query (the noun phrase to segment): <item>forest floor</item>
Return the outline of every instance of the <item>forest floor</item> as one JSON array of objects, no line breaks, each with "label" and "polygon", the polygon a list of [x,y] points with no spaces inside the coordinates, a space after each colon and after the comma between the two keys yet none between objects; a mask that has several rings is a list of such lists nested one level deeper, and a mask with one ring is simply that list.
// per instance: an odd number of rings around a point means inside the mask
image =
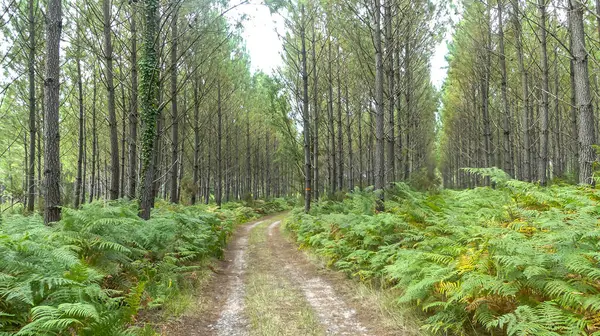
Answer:
[{"label": "forest floor", "polygon": [[208,280],[198,291],[191,306],[184,315],[161,328],[161,335],[201,336],[210,335],[218,336],[333,335],[418,335],[418,329],[413,320],[399,310],[394,301],[395,293],[374,289],[347,278],[344,274],[327,269],[322,261],[298,249],[284,231],[282,222],[287,214],[280,214],[261,219],[238,227],[227,248],[223,260],[218,262]]}]

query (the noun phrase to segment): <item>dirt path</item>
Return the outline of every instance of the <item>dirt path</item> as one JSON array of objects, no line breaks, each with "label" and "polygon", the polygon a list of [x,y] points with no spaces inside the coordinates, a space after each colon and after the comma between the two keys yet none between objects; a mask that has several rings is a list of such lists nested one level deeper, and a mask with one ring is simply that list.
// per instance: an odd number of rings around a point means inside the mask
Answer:
[{"label": "dirt path", "polygon": [[201,292],[197,308],[163,331],[163,335],[180,335],[249,336],[260,335],[269,336],[316,335],[408,335],[403,328],[394,327],[387,323],[374,302],[357,296],[357,290],[351,282],[339,274],[321,267],[287,240],[280,227],[285,215],[277,215],[244,225],[236,231],[225,253],[225,258],[212,278]]}]

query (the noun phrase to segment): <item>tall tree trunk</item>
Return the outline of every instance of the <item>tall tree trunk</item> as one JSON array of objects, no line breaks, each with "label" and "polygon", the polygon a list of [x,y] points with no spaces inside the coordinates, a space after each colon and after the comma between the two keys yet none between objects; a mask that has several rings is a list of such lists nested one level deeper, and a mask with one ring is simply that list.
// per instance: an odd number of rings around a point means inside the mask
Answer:
[{"label": "tall tree trunk", "polygon": [[246,171],[247,169],[246,176],[246,188],[245,193],[250,197],[252,193],[252,176],[251,153],[250,130],[250,114],[249,109],[246,112]]},{"label": "tall tree trunk", "polygon": [[341,54],[340,47],[338,44],[337,48],[337,95],[338,99],[337,104],[337,166],[338,164],[337,173],[337,190],[343,190],[343,180],[344,172],[343,165],[344,161],[343,156],[343,138],[342,115],[342,100],[341,89],[340,68]]},{"label": "tall tree trunk", "polygon": [[[488,23],[488,29],[485,43],[486,47],[484,52],[483,61],[484,61],[483,68],[483,75],[481,87],[482,109],[482,114],[484,130],[484,141],[485,159],[484,163],[485,167],[490,167],[492,164],[492,136],[490,122],[491,124],[489,109],[489,90],[490,82],[491,60],[491,40],[490,7],[488,6],[486,13],[486,23]],[[487,179],[486,177],[486,183],[488,183]]]},{"label": "tall tree trunk", "polygon": [[[268,199],[271,197],[271,182],[272,184],[271,175],[271,164],[270,166],[271,157],[270,152],[271,154],[270,147],[270,134],[269,130],[266,131],[265,152],[265,163],[266,179],[266,183],[265,198]],[[310,153],[310,140],[309,142],[309,155]],[[309,175],[311,173],[310,169],[309,171]]]},{"label": "tall tree trunk", "polygon": [[384,157],[384,113],[383,90],[384,79],[383,76],[382,48],[381,33],[381,5],[380,0],[374,0],[375,9],[374,7],[375,16],[374,23],[375,27],[373,32],[375,52],[375,65],[376,73],[375,80],[376,134],[376,143],[374,168],[375,172],[375,190],[379,191],[376,207],[377,211],[384,211],[384,195],[383,191],[385,180]]},{"label": "tall tree trunk", "polygon": [[85,204],[86,200],[86,192],[87,170],[87,154],[88,156],[87,149],[87,132],[85,120],[84,121],[84,126],[83,130],[84,134],[83,139],[84,139],[83,144],[83,167],[81,187],[80,204]]},{"label": "tall tree trunk", "polygon": [[38,161],[37,170],[37,177],[38,189],[37,187],[38,195],[38,207],[41,208],[41,200],[43,196],[42,175],[42,164],[43,166],[42,157],[42,126],[44,123],[44,114],[45,108],[44,99],[44,87],[40,89],[41,93],[41,97],[40,101],[41,105],[41,111],[38,112],[37,129],[37,163]]},{"label": "tall tree trunk", "polygon": [[405,149],[402,154],[404,163],[404,180],[408,180],[410,176],[410,152],[412,151],[411,136],[411,126],[414,113],[413,108],[414,103],[413,101],[412,64],[411,59],[412,55],[411,44],[411,39],[407,36],[405,44],[404,65],[405,63],[405,89],[406,111],[405,126],[404,131],[406,138],[404,147]]},{"label": "tall tree trunk", "polygon": [[105,73],[108,101],[108,119],[110,131],[111,174],[110,195],[111,200],[117,199],[119,195],[119,180],[120,179],[119,168],[118,133],[115,106],[115,95],[113,66],[112,33],[111,27],[112,21],[112,9],[111,0],[103,0],[104,47],[105,67]]},{"label": "tall tree trunk", "polygon": [[187,135],[186,133],[187,129],[186,125],[188,124],[187,115],[187,101],[185,93],[183,96],[183,113],[182,117],[184,122],[182,128],[182,132],[180,144],[178,163],[178,167],[179,171],[178,173],[177,188],[177,203],[181,202],[181,194],[182,182],[184,175],[184,164],[185,144],[185,140]]},{"label": "tall tree trunk", "polygon": [[217,142],[218,140],[216,151],[217,149],[217,170],[216,183],[215,198],[217,206],[220,207],[222,202],[222,145],[222,106],[221,87],[221,83],[219,78],[217,85],[218,104],[217,111],[218,122],[217,129]]},{"label": "tall tree trunk", "polygon": [[30,214],[34,211],[35,197],[35,170],[36,148],[35,144],[36,138],[36,104],[35,67],[36,42],[35,37],[35,4],[34,0],[28,0],[28,7],[29,35],[28,75],[29,85],[29,159],[27,177],[28,198],[27,199],[27,210]]},{"label": "tall tree trunk", "polygon": [[530,160],[531,156],[530,133],[529,106],[528,72],[524,64],[523,48],[522,41],[522,30],[519,16],[521,13],[519,7],[518,0],[512,0],[513,8],[512,20],[515,28],[515,34],[519,71],[521,75],[522,96],[523,102],[523,138],[524,156],[522,179],[526,181],[531,181],[531,164]]},{"label": "tall tree trunk", "polygon": [[312,160],[313,168],[313,198],[318,201],[319,195],[319,105],[317,61],[316,54],[316,41],[315,24],[313,24],[312,31],[312,61],[313,83],[313,130],[312,134],[313,136],[313,156]]},{"label": "tall tree trunk", "polygon": [[200,139],[199,116],[199,81],[197,78],[194,82],[194,159],[193,182],[193,189],[191,197],[191,204],[194,205],[198,194],[199,186],[199,174],[200,146]]},{"label": "tall tree trunk", "polygon": [[359,154],[358,152],[359,160],[359,188],[362,190],[364,186],[364,164],[363,143],[362,138],[363,140],[362,127],[363,119],[362,110],[362,106],[359,106],[358,111],[358,146]]},{"label": "tall tree trunk", "polygon": [[44,137],[46,142],[44,149],[44,178],[45,200],[44,223],[49,224],[60,220],[61,216],[61,204],[60,185],[61,181],[60,164],[60,142],[59,119],[60,93],[60,44],[62,25],[62,4],[60,0],[48,0],[48,4],[46,14],[46,64],[44,84],[45,90],[45,100]]},{"label": "tall tree trunk", "polygon": [[74,207],[79,208],[81,198],[82,178],[82,169],[84,154],[84,120],[83,89],[81,67],[81,50],[79,46],[82,41],[79,37],[80,33],[80,28],[78,23],[77,26],[77,33],[78,37],[77,42],[78,43],[76,60],[77,78],[78,99],[79,111],[79,123],[78,146],[77,174],[75,184]]},{"label": "tall tree trunk", "polygon": [[565,158],[563,156],[563,148],[561,132],[562,132],[561,125],[561,114],[559,96],[559,74],[558,67],[559,63],[558,58],[558,46],[555,46],[554,51],[554,99],[555,121],[555,133],[556,141],[555,139],[554,164],[554,173],[555,177],[562,177]]},{"label": "tall tree trunk", "polygon": [[351,192],[354,188],[354,162],[352,141],[351,122],[351,114],[349,106],[349,91],[348,86],[347,79],[346,77],[345,90],[345,102],[347,122],[347,126],[348,160],[348,190]]},{"label": "tall tree trunk", "polygon": [[179,147],[179,130],[177,96],[177,62],[178,58],[177,51],[177,46],[178,34],[177,30],[178,8],[174,9],[171,25],[172,40],[171,53],[171,67],[170,71],[171,77],[171,104],[172,126],[172,151],[171,159],[172,163],[171,168],[171,178],[170,203],[178,203],[177,185],[178,177],[178,173],[177,164],[179,155],[178,151]]},{"label": "tall tree trunk", "polygon": [[158,0],[144,0],[143,49],[143,53],[139,65],[141,77],[140,83],[142,122],[141,171],[140,194],[140,217],[144,219],[149,219],[150,215],[151,207],[153,203],[153,189],[154,171],[153,158],[157,132],[156,127],[158,112],[158,91],[157,91],[159,75],[158,66],[158,55],[155,42],[158,36],[158,10],[159,4]]},{"label": "tall tree trunk", "polygon": [[[231,124],[227,114],[225,117],[225,123],[226,127],[225,134],[225,149],[226,147],[225,168],[224,180],[225,186],[224,185],[225,194],[225,202],[230,202],[231,182],[231,156],[232,150],[231,145],[230,126]],[[268,132],[267,135],[267,139],[266,143],[268,143]],[[268,167],[266,167],[267,173],[268,175]]]},{"label": "tall tree trunk", "polygon": [[96,79],[96,70],[94,66],[93,73],[93,77],[92,81],[93,83],[92,106],[92,164],[91,162],[92,168],[90,183],[90,193],[89,202],[92,202],[99,186],[96,182],[96,174],[101,174],[96,170],[97,166],[98,147],[97,130],[96,120],[97,122],[96,109],[97,86]]},{"label": "tall tree trunk", "polygon": [[585,34],[583,18],[583,13],[584,9],[582,3],[577,0],[570,0],[571,9],[569,12],[569,19],[571,23],[572,52],[574,68],[574,77],[578,127],[579,179],[579,184],[589,184],[594,185],[592,165],[596,157],[594,150],[592,146],[595,142],[593,112],[588,70],[588,54],[585,43]]},{"label": "tall tree trunk", "polygon": [[138,164],[137,151],[137,138],[138,116],[138,93],[137,48],[136,7],[135,5],[132,6],[131,21],[131,53],[130,57],[131,67],[131,95],[129,121],[129,168],[128,197],[133,200],[136,196],[137,188],[137,168]]},{"label": "tall tree trunk", "polygon": [[511,116],[507,90],[507,77],[506,60],[504,42],[503,15],[503,4],[501,0],[499,0],[497,6],[498,6],[499,52],[499,56],[501,75],[501,89],[503,109],[503,169],[509,176],[514,177],[513,167],[514,167],[511,151],[511,140],[510,136],[511,128]]},{"label": "tall tree trunk", "polygon": [[[122,115],[121,124],[121,143],[120,168],[119,191],[119,198],[125,197],[125,189],[126,173],[125,169],[126,161],[126,143],[127,139],[126,135],[128,114],[127,111],[128,110],[126,97],[125,93],[125,89],[126,91],[124,80],[121,84]],[[120,67],[120,72],[124,73],[122,69],[122,62],[119,67]]]},{"label": "tall tree trunk", "polygon": [[330,184],[330,189],[329,194],[332,195],[335,193],[336,189],[337,176],[336,171],[337,164],[336,160],[335,139],[335,127],[334,123],[333,100],[333,80],[332,67],[333,59],[332,61],[331,42],[331,37],[328,37],[328,106],[328,124],[330,141],[329,160],[328,164],[329,166],[330,176],[329,180]]},{"label": "tall tree trunk", "polygon": [[304,210],[307,214],[310,210],[311,204],[311,176],[312,172],[311,169],[310,134],[309,98],[308,91],[308,75],[307,62],[306,39],[306,27],[305,8],[303,3],[301,6],[301,29],[300,33],[301,37],[301,52],[303,91],[302,107],[303,129],[303,135],[304,141],[303,145],[304,151],[304,163],[305,167],[304,172],[304,185],[305,189],[304,194]]},{"label": "tall tree trunk", "polygon": [[[576,94],[574,68],[574,60],[571,56],[569,67],[570,75],[570,101],[571,123],[571,151],[573,154],[573,159],[571,164],[574,176],[578,179],[579,175],[579,160],[578,137],[578,115],[576,105]],[[573,50],[573,40],[571,35],[569,36],[570,44],[570,50]],[[571,29],[571,20],[568,21],[569,32]]]},{"label": "tall tree trunk", "polygon": [[540,119],[541,145],[540,152],[540,160],[538,170],[538,177],[541,185],[544,186],[547,184],[548,151],[549,132],[548,130],[549,118],[549,75],[547,49],[546,34],[546,0],[538,0],[538,4],[540,15],[540,39],[542,55],[542,109]]},{"label": "tall tree trunk", "polygon": [[386,175],[389,183],[396,181],[395,154],[395,105],[394,50],[394,44],[392,24],[392,4],[391,0],[386,0],[385,7],[384,23],[385,29],[386,61],[386,74],[388,86],[388,114],[389,112],[388,121],[387,161]]}]

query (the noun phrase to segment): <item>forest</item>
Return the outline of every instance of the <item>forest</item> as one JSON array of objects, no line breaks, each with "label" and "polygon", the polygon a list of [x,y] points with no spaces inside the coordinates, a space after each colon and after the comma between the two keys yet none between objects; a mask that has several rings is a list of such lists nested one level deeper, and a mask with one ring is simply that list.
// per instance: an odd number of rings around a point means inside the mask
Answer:
[{"label": "forest", "polygon": [[[580,0],[169,0],[0,0],[0,317],[0,335],[600,335],[600,194],[595,187],[600,175],[600,1]],[[278,22],[275,41],[263,36],[263,43],[280,46],[279,61],[270,70],[256,67],[258,54],[247,41],[246,29],[259,20]]]}]

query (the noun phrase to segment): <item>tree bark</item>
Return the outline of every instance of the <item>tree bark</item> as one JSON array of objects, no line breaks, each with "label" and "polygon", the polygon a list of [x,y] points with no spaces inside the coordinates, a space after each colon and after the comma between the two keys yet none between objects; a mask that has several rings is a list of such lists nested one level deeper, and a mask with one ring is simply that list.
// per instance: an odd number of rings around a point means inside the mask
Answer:
[{"label": "tree bark", "polygon": [[222,202],[222,144],[222,110],[221,83],[218,79],[217,88],[217,92],[218,98],[217,116],[218,120],[217,121],[217,152],[217,170],[216,183],[215,198],[217,206],[220,207]]},{"label": "tree bark", "polygon": [[61,181],[60,164],[60,142],[59,119],[60,93],[60,43],[62,27],[62,4],[60,0],[48,0],[46,16],[46,64],[44,84],[45,92],[44,96],[45,100],[44,137],[46,141],[44,149],[44,173],[45,199],[44,222],[47,225],[53,222],[59,221],[61,217],[61,204],[60,185]]},{"label": "tree bark", "polygon": [[93,71],[93,77],[92,81],[93,86],[92,103],[92,164],[91,162],[92,168],[90,183],[90,193],[89,202],[93,202],[98,187],[99,189],[99,184],[96,183],[96,173],[99,177],[100,172],[96,170],[97,166],[98,146],[97,141],[97,129],[96,120],[97,122],[96,109],[97,86],[96,79],[96,70],[94,67]]},{"label": "tree bark", "polygon": [[511,140],[510,136],[511,128],[511,116],[507,90],[507,78],[506,59],[504,41],[503,16],[502,17],[503,9],[503,4],[501,0],[499,0],[497,6],[498,6],[499,52],[499,58],[501,74],[501,89],[503,109],[503,169],[509,176],[514,177],[514,173],[513,169],[514,165],[511,150]]},{"label": "tree bark", "polygon": [[304,210],[307,214],[310,210],[311,204],[311,173],[312,175],[311,169],[310,134],[310,118],[308,109],[309,107],[308,82],[307,56],[306,45],[306,24],[304,3],[301,6],[301,25],[300,29],[301,41],[302,74],[303,88],[302,111],[303,125],[303,135],[304,141],[303,145],[304,149],[304,163],[305,167],[304,172],[304,185],[305,189],[304,194]]},{"label": "tree bark", "polygon": [[347,80],[346,79],[345,88],[345,102],[347,122],[347,126],[348,160],[348,169],[347,167],[348,175],[348,189],[351,193],[354,188],[354,162],[352,141],[351,122],[351,114],[349,106],[349,92]]},{"label": "tree bark", "polygon": [[542,55],[542,107],[540,119],[541,144],[540,145],[540,160],[538,170],[538,176],[540,184],[544,187],[547,183],[548,152],[549,130],[548,132],[549,116],[549,75],[547,49],[546,34],[546,0],[538,0],[538,4],[540,15],[540,39]]},{"label": "tree bark", "polygon": [[530,161],[531,155],[529,115],[529,98],[528,75],[527,69],[525,68],[524,61],[522,39],[522,30],[519,16],[520,12],[518,0],[512,0],[513,8],[512,20],[515,28],[516,47],[517,51],[519,72],[521,73],[522,99],[523,101],[523,139],[524,153],[522,180],[531,181],[531,163]]},{"label": "tree bark", "polygon": [[[81,50],[79,46],[77,48],[76,64],[77,74],[78,104],[79,110],[79,123],[78,146],[77,174],[75,182],[74,208],[79,208],[81,198],[82,178],[82,169],[84,153],[83,149],[84,147],[84,120],[83,89],[81,67]],[[79,37],[80,31],[79,24],[77,24],[77,32],[78,38],[77,43],[82,43],[81,39]]]},{"label": "tree bark", "polygon": [[316,39],[315,26],[313,23],[312,32],[312,61],[313,83],[313,133],[312,131],[313,139],[313,156],[312,160],[313,168],[313,198],[318,201],[319,195],[319,105],[318,82],[318,74],[316,54]]},{"label": "tree bark", "polygon": [[158,35],[158,10],[159,4],[158,0],[144,0],[143,4],[144,6],[143,54],[139,64],[141,76],[140,84],[142,121],[141,171],[140,194],[140,217],[146,220],[150,218],[150,213],[153,202],[153,191],[154,169],[153,161],[156,138],[156,134],[158,110],[158,78],[159,74],[158,67],[158,55],[155,42]]},{"label": "tree bark", "polygon": [[191,204],[194,205],[198,194],[199,186],[199,177],[200,143],[199,113],[199,81],[197,78],[194,82],[194,159],[193,182],[193,189],[191,197]]},{"label": "tree bark", "polygon": [[594,150],[592,146],[595,142],[593,112],[588,70],[588,54],[585,43],[585,34],[583,18],[583,4],[577,0],[570,0],[571,8],[569,18],[571,22],[571,37],[573,42],[572,53],[574,69],[575,97],[576,101],[578,128],[579,175],[579,183],[594,185],[592,165],[596,158]]},{"label": "tree bark", "polygon": [[131,95],[129,121],[129,169],[128,197],[131,199],[135,199],[137,190],[137,168],[138,164],[137,149],[137,138],[138,116],[138,87],[137,42],[136,12],[135,10],[136,6],[132,5],[131,22],[131,86]]},{"label": "tree bark", "polygon": [[174,9],[171,25],[172,40],[171,53],[171,68],[170,72],[171,76],[171,104],[172,126],[172,138],[171,159],[172,163],[171,168],[171,178],[170,203],[178,203],[177,183],[178,179],[178,172],[177,165],[179,154],[178,150],[179,148],[179,127],[177,97],[177,59],[178,61],[177,48],[178,33],[177,31],[178,9]]},{"label": "tree bark", "polygon": [[329,180],[330,188],[329,194],[332,195],[336,192],[337,173],[336,151],[335,148],[335,129],[333,109],[333,80],[332,67],[333,59],[332,61],[331,42],[331,37],[328,37],[328,107],[328,123],[330,143],[329,156],[329,166],[330,176]]},{"label": "tree bark", "polygon": [[386,0],[384,20],[385,32],[386,58],[386,74],[388,86],[388,118],[387,157],[387,162],[386,175],[388,178],[388,184],[396,181],[395,154],[395,95],[394,50],[394,44],[392,24],[392,5],[391,0]]},{"label": "tree bark", "polygon": [[35,144],[36,140],[36,104],[35,65],[36,44],[35,33],[35,23],[34,0],[28,0],[28,7],[29,35],[28,75],[29,85],[29,157],[27,183],[28,194],[27,203],[27,212],[31,213],[34,211],[35,197],[35,170],[36,148]]},{"label": "tree bark", "polygon": [[112,34],[111,26],[112,20],[112,9],[111,0],[103,0],[104,53],[105,61],[105,74],[108,102],[108,118],[110,133],[111,172],[110,199],[115,201],[119,196],[119,182],[120,178],[119,169],[119,160],[118,133],[115,106],[115,91],[114,84],[113,61]]},{"label": "tree bark", "polygon": [[337,190],[343,190],[343,184],[344,170],[343,165],[344,161],[343,156],[343,138],[342,115],[342,101],[340,71],[340,66],[341,56],[340,47],[338,44],[337,49],[337,61],[336,59],[337,67],[337,95],[338,99],[337,104],[337,166]]},{"label": "tree bark", "polygon": [[376,143],[374,168],[375,172],[375,190],[379,192],[376,207],[377,211],[385,211],[384,200],[384,191],[383,191],[385,180],[384,157],[384,112],[383,91],[384,73],[382,58],[381,23],[381,4],[380,0],[374,0],[374,11],[375,15],[374,20],[374,29],[373,33],[375,52],[375,66],[376,72],[375,81],[376,133],[375,131]]}]

